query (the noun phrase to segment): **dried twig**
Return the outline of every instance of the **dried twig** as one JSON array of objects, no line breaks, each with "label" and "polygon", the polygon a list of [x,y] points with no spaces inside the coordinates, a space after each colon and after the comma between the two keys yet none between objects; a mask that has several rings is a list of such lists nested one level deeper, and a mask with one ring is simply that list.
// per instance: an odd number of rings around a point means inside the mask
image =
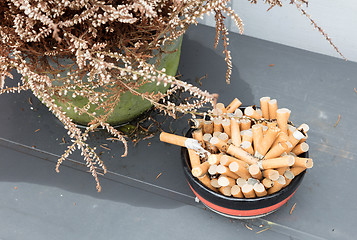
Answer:
[{"label": "dried twig", "polygon": [[334,124],[334,126],[335,128],[338,124],[341,118],[341,115],[339,114],[337,122]]},{"label": "dried twig", "polygon": [[292,215],[292,213],[294,210],[296,206],[296,203],[294,203],[290,211],[290,215]]}]

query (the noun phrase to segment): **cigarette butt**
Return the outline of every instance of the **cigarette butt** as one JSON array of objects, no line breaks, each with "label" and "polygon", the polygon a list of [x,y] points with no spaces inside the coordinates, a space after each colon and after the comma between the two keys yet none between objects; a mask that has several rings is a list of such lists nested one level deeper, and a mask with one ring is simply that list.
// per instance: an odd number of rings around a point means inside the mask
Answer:
[{"label": "cigarette butt", "polygon": [[212,110],[211,113],[213,117],[218,118],[216,117],[221,117],[223,114],[222,110],[220,109],[219,109],[216,108]]},{"label": "cigarette butt", "polygon": [[254,191],[253,186],[249,184],[245,184],[241,189],[243,194],[245,198],[255,198],[256,196],[255,192]]},{"label": "cigarette butt", "polygon": [[301,139],[305,137],[305,136],[301,131],[297,130],[293,133],[293,134],[289,136],[288,141],[289,142],[290,142],[292,146],[287,149],[289,150],[285,151],[288,153],[298,144]]},{"label": "cigarette butt", "polygon": [[229,167],[230,171],[234,173],[240,177],[246,179],[252,178],[248,170],[243,164],[239,164],[238,162],[231,162],[229,165]]},{"label": "cigarette butt", "polygon": [[277,100],[275,99],[271,99],[271,101],[270,99],[268,103],[269,113],[269,119],[277,119],[277,111],[278,107],[277,104]]},{"label": "cigarette butt", "polygon": [[278,126],[282,132],[283,132],[287,133],[287,129],[288,123],[287,125],[290,115],[291,111],[289,109],[285,108],[280,108],[282,109],[278,109],[276,113],[277,113],[277,122]]},{"label": "cigarette butt", "polygon": [[208,156],[208,160],[206,161],[208,161],[210,165],[219,164],[220,160],[222,156],[222,154],[210,154],[212,155]]},{"label": "cigarette butt", "polygon": [[254,153],[253,146],[252,148],[252,143],[248,141],[243,141],[241,144],[241,148],[248,152],[249,154],[253,155]]},{"label": "cigarette butt", "polygon": [[238,175],[232,172],[231,172],[229,168],[223,165],[218,165],[217,167],[217,171],[218,173],[234,179],[238,179],[239,177]]},{"label": "cigarette butt", "polygon": [[[256,111],[260,116],[261,119],[263,116],[262,110],[259,108],[257,108]],[[262,123],[265,124],[265,122]]]},{"label": "cigarette butt", "polygon": [[251,120],[247,119],[241,119],[240,122],[240,127],[241,131],[250,129],[251,125]]},{"label": "cigarette butt", "polygon": [[288,180],[291,180],[295,177],[293,173],[290,169],[288,169],[284,172],[283,176]]},{"label": "cigarette butt", "polygon": [[294,176],[297,176],[298,175],[306,169],[305,167],[292,167],[291,166],[290,171]]},{"label": "cigarette butt", "polygon": [[274,142],[280,130],[278,127],[273,127],[275,128],[269,128],[266,132],[266,133],[261,142],[255,149],[255,151],[259,153],[263,156],[265,155],[270,148]]},{"label": "cigarette butt", "polygon": [[265,119],[269,119],[269,105],[270,97],[263,97],[261,98],[260,99],[260,104],[262,112],[263,118]]},{"label": "cigarette butt", "polygon": [[267,195],[267,192],[263,184],[261,183],[258,183],[254,184],[253,188],[255,193],[257,197],[262,197]]},{"label": "cigarette butt", "polygon": [[304,131],[302,132],[307,133],[309,131],[310,127],[305,123],[301,124],[298,128],[297,126],[297,130]]},{"label": "cigarette butt", "polygon": [[288,136],[290,136],[296,131],[296,127],[293,126],[288,124],[287,126]]},{"label": "cigarette butt", "polygon": [[204,120],[203,123],[203,133],[205,134],[207,133],[212,134],[214,130],[214,124],[212,120]]},{"label": "cigarette butt", "polygon": [[279,175],[284,175],[285,172],[291,168],[288,167],[281,167],[276,169],[279,173]]},{"label": "cigarette butt", "polygon": [[286,183],[286,181],[284,177],[283,176],[279,176],[277,180],[275,181],[274,182],[273,186],[267,190],[268,194],[272,194],[276,192],[277,192],[283,188]]},{"label": "cigarette butt", "polygon": [[210,182],[213,187],[216,188],[220,188],[221,187],[218,183],[218,179],[216,178],[211,179],[211,182]]},{"label": "cigarette butt", "polygon": [[197,154],[195,150],[191,149],[188,149],[189,157],[191,166],[191,170],[192,169],[199,166],[201,163],[199,155]]},{"label": "cigarette butt", "polygon": [[268,178],[264,178],[261,183],[265,186],[266,189],[271,188],[273,185],[273,181],[272,180]]},{"label": "cigarette butt", "polygon": [[231,190],[231,194],[233,197],[240,198],[244,198],[244,196],[241,190],[241,187],[237,185],[233,185],[235,186],[232,186]]},{"label": "cigarette butt", "polygon": [[283,188],[284,188],[291,183],[292,179],[289,179],[284,176],[285,177],[285,181],[286,181],[284,185],[283,184]]},{"label": "cigarette butt", "polygon": [[247,181],[247,183],[254,186],[254,184],[259,183],[259,180],[258,180],[254,178],[249,178]]},{"label": "cigarette butt", "polygon": [[253,164],[257,163],[259,159],[253,156],[240,147],[235,146],[233,145],[229,145],[228,150],[227,148],[227,153],[231,155],[232,156],[244,161],[249,164]]},{"label": "cigarette butt", "polygon": [[260,114],[255,110],[254,111],[253,107],[250,106],[246,108],[245,107],[244,114],[245,115],[251,118],[256,119],[260,119],[262,118]]},{"label": "cigarette butt", "polygon": [[265,159],[260,162],[262,169],[271,169],[285,167],[289,167],[295,164],[295,159],[293,156],[289,155],[285,155],[285,156],[277,158],[267,159]]},{"label": "cigarette butt", "polygon": [[203,148],[205,147],[205,144],[203,138],[203,134],[202,129],[197,129],[192,132],[192,137],[200,142]]},{"label": "cigarette butt", "polygon": [[227,143],[230,138],[229,137],[227,133],[222,133],[218,135],[218,138]]},{"label": "cigarette butt", "polygon": [[285,143],[278,143],[278,144],[272,147],[264,157],[266,159],[276,158],[281,156],[288,148],[288,145]]},{"label": "cigarette butt", "polygon": [[205,143],[207,149],[212,153],[216,153],[218,152],[218,148],[212,144],[210,142],[211,138],[212,140],[212,135],[210,133],[206,133],[203,135],[203,139]]},{"label": "cigarette butt", "polygon": [[240,178],[236,179],[236,181],[237,185],[241,187],[247,183],[247,180],[243,178]]},{"label": "cigarette butt", "polygon": [[242,102],[237,98],[235,98],[226,108],[226,109],[228,113],[231,113],[236,112],[234,111],[242,105]]},{"label": "cigarette butt", "polygon": [[227,143],[220,139],[216,137],[212,137],[210,140],[210,144],[216,147],[222,151],[225,152],[227,152],[230,145],[227,144]]},{"label": "cigarette butt", "polygon": [[300,143],[305,142],[307,140],[308,136],[308,135],[306,132],[304,138],[303,138],[298,142]]},{"label": "cigarette butt", "polygon": [[211,185],[211,181],[209,177],[205,174],[204,176],[200,177],[197,178],[201,181],[201,183],[210,189],[216,192],[217,192],[217,189]]},{"label": "cigarette butt", "polygon": [[231,137],[231,132],[230,119],[226,119],[222,120],[222,125],[225,133],[230,137]]},{"label": "cigarette butt", "polygon": [[243,114],[242,110],[238,108],[238,110],[237,108],[234,112],[234,116],[240,118],[244,115]]},{"label": "cigarette butt", "polygon": [[196,167],[192,168],[192,172],[191,170],[193,176],[196,177],[200,177],[207,173],[210,166],[209,162],[207,161],[202,163]]},{"label": "cigarette butt", "polygon": [[217,103],[216,106],[216,108],[221,110],[223,113],[227,113],[227,109],[226,109],[224,104],[222,103]]},{"label": "cigarette butt", "polygon": [[232,187],[233,186],[235,185],[235,179],[228,177],[224,175],[221,175],[218,179],[218,184],[223,187],[228,186]]},{"label": "cigarette butt", "polygon": [[219,137],[219,135],[223,132],[213,132],[212,137]]},{"label": "cigarette butt", "polygon": [[305,142],[303,142],[299,144],[294,147],[291,152],[295,154],[297,156],[308,151],[309,149],[309,145]]},{"label": "cigarette butt", "polygon": [[222,120],[218,118],[217,118],[213,120],[213,131],[216,132],[223,132]]},{"label": "cigarette butt", "polygon": [[230,121],[231,129],[231,134],[232,144],[236,145],[234,146],[239,146],[241,143],[241,136],[239,124],[236,119],[232,118]]},{"label": "cigarette butt", "polygon": [[288,141],[289,137],[288,137],[287,133],[286,133],[280,131],[277,136],[277,137],[272,146],[272,147],[276,146],[280,141],[280,143],[284,142],[284,143]]},{"label": "cigarette butt", "polygon": [[181,136],[173,134],[172,134],[165,132],[161,132],[160,137],[160,141],[168,143],[179,146],[184,147],[186,147],[185,143],[188,138]]},{"label": "cigarette butt", "polygon": [[295,162],[293,166],[293,167],[297,167],[312,168],[313,166],[313,160],[311,158],[307,158],[295,157]]},{"label": "cigarette butt", "polygon": [[202,128],[203,124],[203,119],[191,119],[192,123],[193,123],[193,127],[197,129],[198,129]]},{"label": "cigarette butt", "polygon": [[219,193],[220,191],[223,195],[227,196],[231,196],[231,186],[224,186],[226,187],[220,187],[219,189]]},{"label": "cigarette butt", "polygon": [[223,155],[220,160],[220,164],[221,164],[225,166],[230,166],[228,165],[232,162],[237,162],[238,164],[243,166],[244,167],[248,167],[248,164],[245,162],[234,157],[226,155]]},{"label": "cigarette butt", "polygon": [[204,139],[202,140],[206,143],[209,143],[211,138],[212,138],[212,134],[208,133],[205,133],[202,138]]},{"label": "cigarette butt", "polygon": [[266,178],[270,179],[270,180],[274,181],[278,180],[279,176],[279,172],[273,169],[267,169],[262,172],[263,173],[263,177]]},{"label": "cigarette butt", "polygon": [[212,164],[214,165],[210,165],[208,169],[208,173],[212,176],[218,173],[217,170],[218,165],[216,164]]},{"label": "cigarette butt", "polygon": [[252,133],[254,149],[256,150],[258,148],[262,141],[264,136],[263,133],[263,125],[261,124],[256,124],[252,126]]},{"label": "cigarette butt", "polygon": [[252,143],[253,141],[253,132],[249,129],[250,130],[245,130],[241,131],[242,140],[240,141],[244,142],[242,141],[247,141]]},{"label": "cigarette butt", "polygon": [[252,177],[258,179],[262,179],[262,173],[258,165],[259,164],[253,164],[249,166],[248,169],[249,172]]}]

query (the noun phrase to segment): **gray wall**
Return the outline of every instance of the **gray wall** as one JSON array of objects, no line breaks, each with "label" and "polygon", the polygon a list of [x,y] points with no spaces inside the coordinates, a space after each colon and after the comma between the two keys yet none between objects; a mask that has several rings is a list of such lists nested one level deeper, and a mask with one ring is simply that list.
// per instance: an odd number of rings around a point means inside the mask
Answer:
[{"label": "gray wall", "polygon": [[[282,1],[284,5],[283,7],[276,7],[267,12],[268,5],[262,3],[264,0],[260,0],[257,5],[251,4],[246,0],[232,0],[231,6],[243,20],[245,27],[244,34],[250,36],[275,42],[315,52],[337,57],[340,57],[318,31],[311,25],[309,20],[304,16],[302,16],[295,6],[288,4],[289,0]],[[310,0],[309,6],[306,9],[319,26],[322,27],[329,36],[348,60],[357,61],[357,0]],[[215,26],[214,17],[212,14],[199,22],[211,26]],[[235,23],[228,18],[227,23],[230,31],[238,32],[238,28],[233,24]]]}]

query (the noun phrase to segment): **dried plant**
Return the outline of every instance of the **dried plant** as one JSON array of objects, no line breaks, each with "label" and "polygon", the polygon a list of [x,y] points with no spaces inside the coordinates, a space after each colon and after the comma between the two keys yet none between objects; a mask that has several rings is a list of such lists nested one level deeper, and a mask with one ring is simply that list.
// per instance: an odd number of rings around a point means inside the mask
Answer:
[{"label": "dried plant", "polygon": [[[149,60],[163,53],[162,46],[178,39],[193,24],[197,24],[197,19],[202,18],[205,14],[214,13],[216,21],[216,32],[215,47],[221,37],[223,41],[225,58],[227,65],[226,81],[229,83],[232,67],[227,28],[224,24],[224,19],[228,16],[232,18],[242,34],[244,25],[237,14],[228,6],[229,0],[111,0],[104,1],[84,0],[4,0],[0,2],[0,93],[19,92],[30,89],[64,125],[73,142],[58,161],[56,168],[57,172],[61,163],[76,149],[81,151],[85,161],[97,184],[97,191],[102,190],[97,176],[96,167],[102,168],[105,174],[106,168],[94,149],[86,143],[89,133],[99,127],[106,129],[117,140],[124,144],[125,150],[122,156],[127,156],[127,143],[125,137],[116,129],[107,122],[122,94],[128,91],[145,99],[165,114],[175,117],[176,112],[195,114],[198,109],[207,103],[214,103],[217,95],[209,93],[165,73],[165,69],[157,69],[157,64],[150,64]],[[79,114],[88,114],[92,120],[83,131],[66,115],[66,109],[73,110]],[[138,88],[147,82],[158,82],[156,84],[171,85],[171,89],[164,93],[139,93]],[[170,94],[182,89],[192,95],[191,101],[177,104],[168,100]],[[14,69],[23,76],[17,87],[5,87],[5,77],[12,78],[10,71]],[[88,103],[81,108],[66,99],[80,97],[88,99]],[[298,9],[311,20],[309,15],[302,9],[301,4],[308,1],[293,2]],[[265,0],[271,7],[283,5],[279,0]],[[66,108],[60,106],[55,102],[60,100]],[[329,38],[324,34],[331,44]],[[63,63],[64,58],[68,60]]]}]

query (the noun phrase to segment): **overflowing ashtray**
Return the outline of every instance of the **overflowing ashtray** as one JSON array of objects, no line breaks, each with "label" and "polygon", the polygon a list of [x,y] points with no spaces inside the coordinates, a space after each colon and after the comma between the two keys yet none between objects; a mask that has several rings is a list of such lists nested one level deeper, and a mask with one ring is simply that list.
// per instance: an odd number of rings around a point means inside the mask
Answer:
[{"label": "overflowing ashtray", "polygon": [[309,146],[306,141],[309,128],[307,124],[302,124],[296,127],[289,120],[291,111],[286,108],[278,108],[276,99],[272,99],[263,96],[260,100],[260,109],[255,106],[241,107],[241,101],[236,98],[226,107],[221,103],[217,103],[215,108],[209,111],[200,119],[193,119],[194,125],[185,137],[163,132],[159,135],[161,141],[177,145],[183,147],[183,163],[186,176],[191,188],[197,197],[212,210],[231,217],[242,218],[258,217],[272,212],[281,206],[294,194],[302,179],[306,169],[313,167],[313,160],[308,157]]}]

